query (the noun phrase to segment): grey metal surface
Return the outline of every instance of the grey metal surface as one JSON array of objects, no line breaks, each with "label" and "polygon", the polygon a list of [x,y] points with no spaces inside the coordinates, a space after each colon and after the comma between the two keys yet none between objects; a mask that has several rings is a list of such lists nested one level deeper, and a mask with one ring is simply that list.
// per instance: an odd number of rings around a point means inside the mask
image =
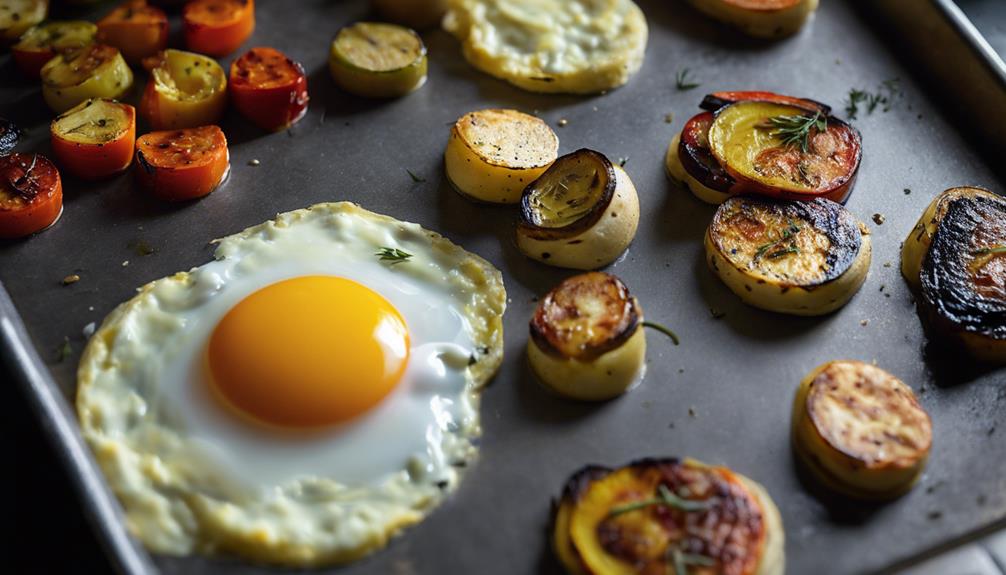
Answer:
[{"label": "grey metal surface", "polygon": [[[257,5],[259,26],[250,45],[273,45],[306,64],[312,105],[306,118],[287,133],[263,135],[230,112],[223,125],[231,144],[233,174],[226,186],[199,202],[168,206],[142,195],[127,176],[96,185],[66,179],[66,212],[57,226],[27,241],[0,244],[0,276],[66,400],[72,399],[75,364],[84,343],[83,331],[147,281],[204,263],[212,254],[208,241],[316,201],[344,200],[437,230],[503,269],[509,295],[505,366],[483,397],[481,458],[454,495],[428,518],[369,559],[335,571],[342,573],[512,573],[557,572],[545,539],[550,500],[570,473],[587,463],[620,464],[645,455],[685,455],[732,467],[766,485],[783,513],[790,573],[859,573],[879,570],[941,543],[1006,518],[1006,372],[977,372],[958,362],[925,360],[923,334],[897,266],[900,242],[930,199],[948,186],[971,184],[1006,190],[972,146],[867,26],[871,18],[840,2],[824,2],[814,21],[797,37],[771,45],[748,41],[698,15],[682,2],[640,1],[651,25],[644,69],[627,86],[603,96],[582,98],[528,94],[474,71],[460,58],[457,43],[441,31],[423,34],[430,51],[430,82],[401,101],[375,102],[346,97],[333,88],[325,64],[328,42],[341,25],[366,17],[365,3],[305,0],[296,4],[262,1]],[[846,309],[828,317],[802,320],[747,308],[710,274],[703,263],[701,236],[714,210],[666,181],[662,160],[667,143],[693,113],[705,91],[759,88],[831,102],[839,110],[850,87],[869,88],[897,76],[904,94],[890,112],[862,115],[855,125],[863,132],[865,159],[849,206],[874,232],[874,260],[868,281]],[[650,319],[671,325],[683,339],[678,348],[655,333],[649,335],[648,374],[644,384],[620,400],[594,406],[564,401],[539,390],[525,364],[526,324],[538,296],[571,273],[527,261],[512,244],[514,209],[473,205],[450,190],[440,165],[450,123],[468,110],[503,105],[539,114],[556,127],[562,153],[589,146],[625,162],[644,206],[639,232],[626,258],[609,269],[626,280]],[[935,440],[929,468],[913,492],[886,506],[862,506],[829,499],[797,476],[789,446],[789,410],[797,382],[818,363],[842,357],[876,362],[912,385],[933,417]],[[36,88],[17,78],[6,55],[0,62],[0,113],[20,120],[31,133],[20,149],[47,152],[47,113]],[[164,573],[255,573],[269,571],[234,560],[156,557]],[[687,66],[701,88],[677,92],[674,75]],[[74,354],[58,364],[55,354],[67,335]],[[71,272],[83,278],[71,287],[59,284]],[[154,247],[154,254],[139,255],[138,242]],[[869,221],[874,212],[887,216],[882,226]],[[426,179],[414,183],[406,169]],[[714,320],[710,307],[727,313]]]}]

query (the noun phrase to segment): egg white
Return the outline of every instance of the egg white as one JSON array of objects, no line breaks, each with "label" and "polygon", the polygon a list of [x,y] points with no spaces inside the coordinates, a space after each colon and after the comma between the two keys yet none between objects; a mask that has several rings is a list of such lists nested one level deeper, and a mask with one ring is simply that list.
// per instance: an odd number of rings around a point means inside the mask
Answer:
[{"label": "egg white", "polygon": [[[348,203],[334,203],[288,213],[220,241],[212,263],[153,282],[109,315],[90,341],[79,366],[77,406],[83,432],[124,508],[129,529],[153,551],[172,554],[225,551],[264,561],[296,566],[351,561],[381,546],[400,528],[417,521],[455,487],[476,451],[473,441],[479,435],[478,391],[497,369],[502,357],[502,324],[505,296],[500,273],[484,260],[417,226],[372,213]],[[244,297],[283,279],[311,274],[347,277],[373,289],[397,308],[410,330],[410,359],[400,385],[374,409],[336,427],[310,432],[280,432],[245,422],[215,400],[207,386],[206,343],[220,319]],[[374,255],[380,247],[397,247],[414,255],[408,262],[389,266]]]}]

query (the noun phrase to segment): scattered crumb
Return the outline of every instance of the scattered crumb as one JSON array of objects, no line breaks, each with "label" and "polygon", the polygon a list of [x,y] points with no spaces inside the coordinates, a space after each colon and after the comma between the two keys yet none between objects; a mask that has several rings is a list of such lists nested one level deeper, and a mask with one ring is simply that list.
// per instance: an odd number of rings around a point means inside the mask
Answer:
[{"label": "scattered crumb", "polygon": [[627,162],[628,162],[629,158],[627,157],[620,157],[618,161],[620,167],[624,167]]},{"label": "scattered crumb", "polygon": [[720,319],[726,316],[725,312],[719,309],[710,306],[709,311],[713,319]]},{"label": "scattered crumb", "polygon": [[903,191],[905,195],[909,195],[912,193],[911,189],[905,187]]},{"label": "scattered crumb", "polygon": [[860,321],[860,325],[865,327],[866,326],[868,325],[869,321],[868,319],[864,319]]},{"label": "scattered crumb", "polygon": [[121,266],[123,267],[127,267],[129,264],[129,260],[126,260],[122,262]]},{"label": "scattered crumb", "polygon": [[694,407],[689,407],[688,412],[689,416],[692,417],[696,417],[696,411]]},{"label": "scattered crumb", "polygon": [[884,291],[886,286],[885,284],[881,284],[879,288],[879,291],[882,292]]},{"label": "scattered crumb", "polygon": [[884,293],[884,295],[886,298],[890,298],[891,296],[892,295],[888,292],[889,293]]},{"label": "scattered crumb", "polygon": [[85,326],[82,331],[82,335],[86,338],[85,339],[89,338],[93,335],[96,330],[96,323],[92,321]]},{"label": "scattered crumb", "polygon": [[888,268],[889,268],[892,266],[891,262],[884,262],[883,267]]},{"label": "scattered crumb", "polygon": [[927,515],[927,519],[932,520],[937,520],[941,519],[943,515],[942,511],[936,510],[928,512]]},{"label": "scattered crumb", "polygon": [[138,256],[148,256],[153,254],[155,250],[149,243],[142,239],[136,241],[131,244],[131,246],[135,251]]},{"label": "scattered crumb", "polygon": [[56,351],[56,361],[61,362],[68,358],[72,354],[73,350],[71,345],[69,341],[69,337],[64,336],[63,341],[58,347]]},{"label": "scattered crumb", "polygon": [[988,436],[992,436],[995,432],[996,431],[996,427],[994,426],[990,428],[987,433]]},{"label": "scattered crumb", "polygon": [[597,106],[593,106],[592,109],[592,111],[596,112],[600,110],[598,108]]},{"label": "scattered crumb", "polygon": [[672,123],[674,118],[673,113],[666,113],[664,117],[664,122],[668,124]]},{"label": "scattered crumb", "polygon": [[873,221],[878,225],[882,225],[886,219],[884,215],[879,213],[875,213],[872,217]]},{"label": "scattered crumb", "polygon": [[683,374],[684,372],[684,368],[679,368],[678,372],[679,374]]},{"label": "scattered crumb", "polygon": [[62,283],[64,286],[73,284],[77,282],[82,278],[77,274],[70,274],[62,279]]},{"label": "scattered crumb", "polygon": [[557,123],[559,127],[564,127],[568,125],[568,119],[564,118],[560,118]]},{"label": "scattered crumb", "polygon": [[94,311],[94,306],[89,306],[88,309],[90,311]]},{"label": "scattered crumb", "polygon": [[261,164],[260,160],[256,159],[252,159],[248,161],[248,165],[251,166],[258,166]]},{"label": "scattered crumb", "polygon": [[675,424],[674,422],[670,422],[668,426],[669,429],[675,429]]}]

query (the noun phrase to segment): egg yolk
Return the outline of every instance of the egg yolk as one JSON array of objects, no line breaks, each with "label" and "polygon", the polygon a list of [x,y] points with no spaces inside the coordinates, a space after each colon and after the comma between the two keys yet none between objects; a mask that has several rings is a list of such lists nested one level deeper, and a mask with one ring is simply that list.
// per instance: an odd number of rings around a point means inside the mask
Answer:
[{"label": "egg yolk", "polygon": [[308,428],[332,425],[358,416],[376,405],[396,387],[405,369],[409,354],[409,335],[403,318],[391,304],[376,292],[354,281],[332,276],[307,276],[282,281],[264,288],[243,299],[224,316],[211,336],[208,353],[211,386],[216,396],[238,411],[262,423],[291,428]]}]

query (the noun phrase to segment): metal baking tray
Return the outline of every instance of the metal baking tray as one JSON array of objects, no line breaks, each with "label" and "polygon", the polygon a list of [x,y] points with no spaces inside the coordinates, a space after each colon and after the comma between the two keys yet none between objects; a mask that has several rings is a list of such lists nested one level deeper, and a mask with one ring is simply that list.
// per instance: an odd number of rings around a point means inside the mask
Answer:
[{"label": "metal baking tray", "polygon": [[[773,43],[750,41],[701,16],[681,1],[640,0],[651,27],[646,63],[629,85],[597,97],[546,96],[523,92],[473,70],[460,56],[457,42],[439,30],[423,34],[430,53],[430,83],[404,99],[382,102],[350,98],[333,87],[326,67],[327,45],[340,26],[369,16],[364,1],[260,1],[253,45],[275,45],[306,65],[312,99],[308,115],[289,131],[265,136],[230,112],[223,124],[231,144],[233,173],[225,186],[200,202],[166,205],[137,192],[129,176],[94,185],[66,179],[65,215],[52,229],[25,241],[0,244],[0,306],[3,351],[66,462],[89,515],[118,568],[128,573],[262,573],[274,571],[232,559],[151,557],[125,536],[118,511],[80,438],[72,407],[76,362],[86,339],[82,332],[149,281],[208,261],[211,240],[312,203],[343,199],[440,232],[502,268],[509,296],[504,367],[483,396],[481,457],[456,493],[422,522],[367,559],[329,573],[558,573],[545,536],[552,499],[568,475],[587,463],[618,465],[646,455],[681,455],[730,466],[766,485],[783,513],[790,573],[858,573],[878,571],[1006,519],[1006,372],[980,371],[929,354],[914,307],[898,269],[900,243],[930,199],[949,186],[971,184],[1002,191],[1006,183],[982,160],[976,142],[908,69],[874,12],[855,3],[824,2],[814,20],[795,38]],[[707,91],[757,88],[810,97],[833,104],[840,111],[849,88],[870,88],[895,77],[902,95],[891,109],[858,118],[866,154],[849,208],[873,229],[875,254],[869,280],[849,305],[834,315],[813,319],[780,316],[746,307],[710,274],[703,261],[702,234],[714,211],[665,179],[662,160],[667,145]],[[512,244],[515,210],[474,204],[453,193],[444,177],[441,158],[451,122],[469,110],[501,105],[536,113],[556,127],[563,153],[589,146],[625,163],[644,206],[638,234],[626,257],[611,267],[637,295],[649,319],[665,322],[681,335],[680,347],[651,333],[645,383],[619,400],[593,405],[560,400],[539,389],[523,356],[528,320],[538,297],[570,273],[525,259]],[[863,506],[831,500],[798,476],[789,447],[790,407],[796,384],[814,366],[836,357],[875,361],[913,386],[933,418],[935,439],[928,470],[913,492],[891,504]],[[7,55],[0,57],[0,114],[16,118],[30,133],[19,149],[48,153],[48,114],[36,85],[18,77]],[[686,67],[701,87],[678,92],[674,75]],[[71,357],[56,361],[65,336],[73,347]],[[62,277],[79,273],[80,282],[63,287]],[[886,216],[883,225],[872,224],[873,213]],[[967,66],[986,65],[974,53]]]}]

